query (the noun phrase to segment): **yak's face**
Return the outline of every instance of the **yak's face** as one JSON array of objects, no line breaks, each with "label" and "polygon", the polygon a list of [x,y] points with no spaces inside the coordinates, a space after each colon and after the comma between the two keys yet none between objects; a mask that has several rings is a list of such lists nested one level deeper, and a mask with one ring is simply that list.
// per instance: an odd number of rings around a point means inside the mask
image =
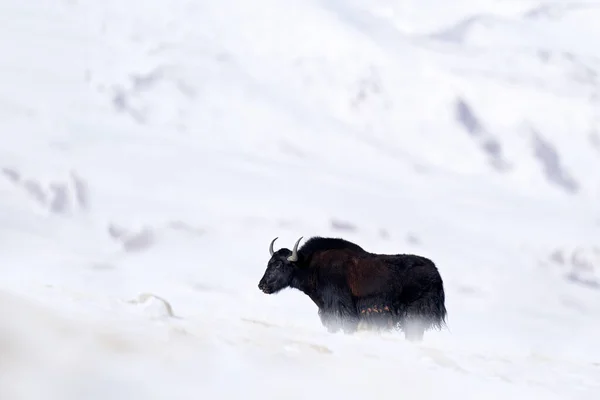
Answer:
[{"label": "yak's face", "polygon": [[280,249],[276,252],[273,252],[273,244],[277,238],[276,238],[271,243],[270,250],[271,257],[269,261],[265,272],[258,285],[258,288],[266,294],[273,294],[278,292],[290,285],[294,276],[294,273],[297,267],[296,263],[298,260],[297,248],[300,238],[292,251],[285,248]]},{"label": "yak's face", "polygon": [[295,265],[286,259],[291,255],[291,251],[288,249],[280,249],[273,255],[269,261],[265,272],[258,286],[260,290],[267,294],[273,294],[289,286],[293,277]]}]

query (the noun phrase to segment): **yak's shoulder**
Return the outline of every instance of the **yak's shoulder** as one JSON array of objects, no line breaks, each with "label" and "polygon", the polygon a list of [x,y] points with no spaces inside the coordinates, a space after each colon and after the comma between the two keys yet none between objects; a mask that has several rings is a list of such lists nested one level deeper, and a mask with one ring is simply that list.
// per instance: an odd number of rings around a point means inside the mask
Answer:
[{"label": "yak's shoulder", "polygon": [[320,251],[333,250],[343,250],[345,249],[360,252],[366,252],[363,248],[356,244],[341,238],[336,238],[320,237],[316,236],[309,239],[304,244],[299,250],[300,254],[305,257],[309,257],[315,253]]}]

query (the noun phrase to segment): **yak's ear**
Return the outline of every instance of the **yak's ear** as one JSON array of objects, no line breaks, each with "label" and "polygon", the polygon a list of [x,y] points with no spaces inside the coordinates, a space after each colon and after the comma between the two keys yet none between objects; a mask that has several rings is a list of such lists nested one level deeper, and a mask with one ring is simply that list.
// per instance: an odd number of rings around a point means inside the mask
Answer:
[{"label": "yak's ear", "polygon": [[303,237],[300,237],[295,244],[293,248],[292,253],[287,259],[288,261],[293,262],[297,262],[299,258],[298,255],[298,246]]}]

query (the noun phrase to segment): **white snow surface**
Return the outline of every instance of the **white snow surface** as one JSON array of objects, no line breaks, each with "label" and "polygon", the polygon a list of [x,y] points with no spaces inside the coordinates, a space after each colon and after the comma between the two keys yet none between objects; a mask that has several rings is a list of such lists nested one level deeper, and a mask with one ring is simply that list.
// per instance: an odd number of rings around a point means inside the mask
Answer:
[{"label": "white snow surface", "polygon": [[[600,388],[600,174],[600,1],[419,0],[218,0],[102,0],[0,0],[0,400],[143,399],[596,399]],[[320,323],[315,305],[304,294],[290,289],[269,297],[256,288],[267,263],[269,241],[290,248],[299,236],[341,236],[377,253],[416,253],[433,259],[445,282],[448,328],[426,333],[423,343],[408,343],[400,333],[329,334]]]}]

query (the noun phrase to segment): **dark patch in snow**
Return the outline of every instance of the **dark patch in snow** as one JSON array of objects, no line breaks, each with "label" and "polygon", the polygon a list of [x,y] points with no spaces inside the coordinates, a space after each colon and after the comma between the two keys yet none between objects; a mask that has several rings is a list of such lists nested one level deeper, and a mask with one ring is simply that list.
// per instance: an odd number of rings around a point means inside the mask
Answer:
[{"label": "dark patch in snow", "polygon": [[586,249],[582,248],[577,248],[570,250],[555,250],[550,254],[549,259],[556,265],[565,271],[565,277],[569,282],[578,284],[593,289],[600,289],[600,251],[595,247]]},{"label": "dark patch in snow", "polygon": [[557,250],[553,252],[552,252],[550,256],[550,260],[561,265],[564,265],[566,261],[565,258],[565,256],[561,250]]},{"label": "dark patch in snow", "polygon": [[390,238],[390,236],[389,232],[385,229],[384,230],[383,228],[379,230],[379,235],[382,239],[386,240]]},{"label": "dark patch in snow", "polygon": [[567,279],[570,281],[592,289],[600,289],[600,283],[596,280],[583,278],[578,275],[574,273],[571,273],[567,275]]},{"label": "dark patch in snow", "polygon": [[421,242],[419,238],[415,235],[411,233],[408,233],[406,237],[406,242],[413,245],[417,245],[421,244]]},{"label": "dark patch in snow", "polygon": [[35,200],[42,205],[46,205],[46,195],[40,184],[36,181],[30,179],[26,179],[23,183],[24,188],[29,194]]},{"label": "dark patch in snow", "polygon": [[191,99],[197,96],[197,92],[196,89],[189,84],[181,80],[177,80],[176,85],[177,88],[182,94]]},{"label": "dark patch in snow", "polygon": [[562,57],[566,62],[566,75],[573,79],[573,80],[586,86],[596,86],[598,82],[598,74],[594,68],[587,65],[590,64],[597,66],[597,60],[593,58],[580,56],[566,52],[562,53]]},{"label": "dark patch in snow", "polygon": [[156,85],[158,81],[164,79],[164,71],[160,68],[158,68],[144,74],[131,74],[132,88],[133,91],[138,92],[145,91],[152,88]]},{"label": "dark patch in snow", "polygon": [[459,44],[463,44],[468,38],[471,31],[480,27],[486,29],[493,28],[497,25],[508,24],[512,22],[497,16],[489,14],[478,14],[467,17],[449,27],[427,35],[427,37],[437,40]]},{"label": "dark patch in snow", "polygon": [[[156,99],[164,98],[164,94],[160,94],[156,97],[156,90],[175,90],[176,94],[184,97],[186,102],[195,98],[198,94],[194,86],[177,76],[177,72],[164,66],[157,66],[148,71],[129,74],[129,83],[113,86],[112,102],[116,111],[131,116],[137,123],[146,124],[165,107],[167,112],[172,113],[172,124],[178,131],[185,132],[188,126],[180,119],[185,118],[186,114],[181,107],[175,107],[171,109],[173,102],[157,102]],[[149,104],[146,99],[150,100]]]},{"label": "dark patch in snow", "polygon": [[466,128],[467,132],[473,136],[480,136],[483,132],[483,128],[470,106],[461,98],[458,98],[456,105],[456,116],[459,121]]},{"label": "dark patch in snow", "polygon": [[79,176],[73,172],[71,174],[71,179],[72,179],[75,192],[75,197],[77,202],[81,208],[85,210],[89,210],[90,206],[90,199],[89,188],[86,182]]},{"label": "dark patch in snow", "polygon": [[582,10],[598,8],[600,7],[600,5],[583,2],[572,2],[569,4],[562,4],[558,2],[556,3],[539,5],[524,13],[523,18],[533,19],[544,18],[557,20],[563,18],[567,13]]},{"label": "dark patch in snow", "polygon": [[600,135],[595,131],[594,131],[589,134],[589,140],[592,146],[593,147],[598,151],[600,152]]},{"label": "dark patch in snow", "polygon": [[482,142],[482,147],[486,153],[487,153],[495,157],[497,157],[501,152],[501,144],[497,141],[494,139],[488,139],[490,138],[486,139]]},{"label": "dark patch in snow", "polygon": [[112,100],[113,105],[117,111],[128,114],[133,117],[135,121],[141,124],[145,123],[145,119],[142,113],[134,109],[130,106],[128,98],[129,96],[125,90],[120,88],[115,88]]},{"label": "dark patch in snow", "polygon": [[479,297],[481,296],[481,292],[475,287],[470,285],[458,285],[456,290],[460,293],[465,294],[470,296]]},{"label": "dark patch in snow", "polygon": [[579,189],[579,184],[563,167],[558,153],[556,149],[551,143],[547,141],[537,132],[533,132],[532,136],[535,156],[541,164],[546,177],[549,182],[558,186],[569,193],[576,193]]},{"label": "dark patch in snow", "polygon": [[147,249],[154,244],[155,240],[154,234],[152,230],[148,228],[144,228],[138,232],[129,236],[123,240],[123,246],[126,251],[131,252],[138,252]]},{"label": "dark patch in snow", "polygon": [[576,311],[583,313],[585,313],[588,311],[586,307],[576,299],[574,298],[563,296],[560,300],[561,304],[567,308]]},{"label": "dark patch in snow", "polygon": [[125,228],[116,225],[112,223],[110,223],[107,229],[108,232],[111,237],[115,239],[119,239],[125,235],[127,234],[127,232]]},{"label": "dark patch in snow", "polygon": [[368,101],[373,97],[380,95],[383,92],[382,87],[381,79],[378,72],[373,68],[372,68],[368,77],[362,78],[358,83],[358,87],[357,92],[351,102],[352,107],[356,109],[362,104]]},{"label": "dark patch in snow", "polygon": [[50,211],[57,214],[66,214],[69,208],[68,188],[64,184],[56,183],[52,183],[49,188],[51,193],[54,195],[49,205]]},{"label": "dark patch in snow", "polygon": [[541,49],[537,51],[538,58],[543,62],[545,63],[549,62],[552,55],[551,51]]},{"label": "dark patch in snow", "polygon": [[357,231],[357,226],[349,222],[333,219],[331,221],[331,228],[334,230],[346,231],[351,232]]},{"label": "dark patch in snow", "polygon": [[189,224],[182,221],[172,221],[168,223],[168,228],[178,231],[187,233],[196,236],[201,236],[206,233],[205,229],[193,226]]},{"label": "dark patch in snow", "polygon": [[278,220],[277,222],[277,226],[284,229],[288,229],[296,227],[299,224],[295,221],[289,220]]},{"label": "dark patch in snow", "polygon": [[9,168],[3,168],[2,171],[3,175],[5,175],[7,179],[11,181],[16,184],[19,183],[19,182],[21,178],[19,172],[13,169]]},{"label": "dark patch in snow", "polygon": [[156,239],[154,233],[151,229],[146,227],[137,232],[133,233],[124,228],[111,223],[108,227],[108,232],[111,237],[121,243],[125,251],[132,252],[137,252],[146,250],[154,244]]},{"label": "dark patch in snow", "polygon": [[113,270],[117,268],[112,264],[106,263],[105,263],[94,263],[90,266],[93,270],[104,271]]},{"label": "dark patch in snow", "polygon": [[459,123],[464,127],[467,132],[478,144],[482,150],[486,153],[491,164],[497,171],[506,171],[510,166],[508,162],[504,159],[502,152],[502,145],[491,133],[487,131],[479,119],[475,114],[471,106],[463,99],[459,97],[456,102],[455,107],[455,116]]},{"label": "dark patch in snow", "polygon": [[107,232],[111,238],[120,243],[123,249],[128,252],[137,252],[144,251],[155,245],[159,237],[165,232],[172,231],[191,237],[197,238],[202,236],[206,233],[205,229],[191,225],[182,221],[174,220],[158,226],[145,226],[137,230],[129,229],[114,223],[108,223]]},{"label": "dark patch in snow", "polygon": [[476,15],[467,18],[461,21],[450,27],[435,33],[429,35],[431,38],[445,41],[459,43],[463,43],[467,35],[474,25],[482,25],[482,16]]},{"label": "dark patch in snow", "polygon": [[[16,170],[4,167],[1,171],[5,177],[20,187],[38,204],[48,209],[51,213],[60,214],[67,214],[72,207],[71,195],[72,195],[70,186],[64,182],[51,182],[48,187],[44,188],[37,180],[29,178],[23,178]],[[72,179],[74,179],[74,196],[83,209],[89,201],[83,180],[72,173]]]}]

